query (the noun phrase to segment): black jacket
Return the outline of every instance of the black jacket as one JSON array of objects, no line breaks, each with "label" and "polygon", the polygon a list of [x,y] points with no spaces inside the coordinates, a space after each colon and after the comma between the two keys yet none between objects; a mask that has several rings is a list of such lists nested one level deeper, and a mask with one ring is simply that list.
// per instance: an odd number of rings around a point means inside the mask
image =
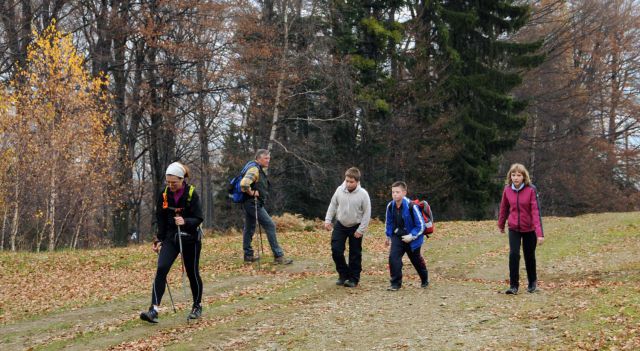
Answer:
[{"label": "black jacket", "polygon": [[181,231],[190,235],[183,236],[183,240],[190,241],[194,241],[198,240],[198,227],[203,221],[203,217],[200,199],[196,191],[194,189],[191,199],[187,205],[187,200],[190,186],[185,182],[185,190],[176,204],[171,190],[167,189],[167,200],[169,208],[163,209],[163,200],[162,193],[165,193],[163,188],[157,208],[157,217],[158,229],[157,238],[162,241],[168,238],[172,239],[176,238],[177,231],[178,229],[174,219],[176,215],[172,208],[180,209],[179,214],[185,219],[185,224],[180,227]]}]

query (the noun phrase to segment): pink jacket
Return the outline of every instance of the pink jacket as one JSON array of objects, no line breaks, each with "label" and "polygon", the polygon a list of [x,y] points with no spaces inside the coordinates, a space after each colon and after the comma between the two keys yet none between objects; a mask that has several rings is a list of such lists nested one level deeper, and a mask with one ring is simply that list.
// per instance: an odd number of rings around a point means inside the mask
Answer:
[{"label": "pink jacket", "polygon": [[500,210],[498,222],[498,226],[502,231],[505,227],[505,221],[508,222],[509,229],[521,232],[528,232],[535,231],[537,237],[544,237],[540,212],[537,197],[537,193],[534,186],[526,185],[518,191],[513,189],[511,185],[507,185],[504,189],[500,206]]}]

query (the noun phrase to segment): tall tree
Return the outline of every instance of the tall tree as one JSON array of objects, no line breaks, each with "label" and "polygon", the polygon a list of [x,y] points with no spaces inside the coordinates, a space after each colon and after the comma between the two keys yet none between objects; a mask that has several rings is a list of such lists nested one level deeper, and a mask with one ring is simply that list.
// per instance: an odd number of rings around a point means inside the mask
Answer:
[{"label": "tall tree", "polygon": [[[5,171],[12,175],[14,192],[11,199],[17,214],[12,225],[16,228],[20,225],[18,219],[32,221],[35,240],[26,244],[38,251],[46,240],[48,250],[55,249],[63,236],[70,246],[77,245],[78,234],[90,218],[87,214],[97,210],[93,197],[103,198],[101,191],[109,183],[115,147],[113,140],[104,132],[111,120],[106,108],[107,98],[103,87],[106,83],[104,77],[93,77],[83,68],[83,58],[77,54],[70,37],[58,31],[53,23],[30,44],[24,68],[19,69],[8,94],[13,109],[1,114],[2,135],[9,141],[5,146],[12,157]],[[36,199],[35,206],[20,208],[30,199]],[[16,230],[12,239],[12,249],[16,249],[15,240]],[[34,193],[27,189],[40,189]],[[15,179],[25,179],[16,183]],[[23,230],[24,236],[29,230]]]},{"label": "tall tree", "polygon": [[493,201],[499,189],[495,180],[498,163],[498,156],[513,147],[526,120],[521,114],[526,106],[525,100],[512,97],[512,90],[522,82],[522,69],[532,67],[542,62],[543,56],[536,54],[542,41],[519,43],[509,39],[526,24],[529,17],[529,6],[518,5],[519,1],[489,0],[476,2],[461,1],[431,2],[425,8],[433,8],[432,12],[441,17],[443,24],[437,28],[437,42],[448,54],[448,65],[444,73],[447,82],[441,86],[447,97],[443,106],[453,113],[447,125],[457,150],[448,167],[453,189],[450,203],[459,208],[457,216],[479,218],[488,214],[487,208]]}]

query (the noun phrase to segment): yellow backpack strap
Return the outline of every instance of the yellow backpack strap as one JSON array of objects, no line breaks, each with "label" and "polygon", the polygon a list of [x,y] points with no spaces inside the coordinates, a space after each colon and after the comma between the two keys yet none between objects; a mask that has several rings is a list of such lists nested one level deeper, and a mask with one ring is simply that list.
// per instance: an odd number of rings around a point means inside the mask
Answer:
[{"label": "yellow backpack strap", "polygon": [[187,201],[187,205],[190,205],[190,202],[192,198],[194,190],[195,190],[195,186],[194,185],[190,185],[188,193]]}]

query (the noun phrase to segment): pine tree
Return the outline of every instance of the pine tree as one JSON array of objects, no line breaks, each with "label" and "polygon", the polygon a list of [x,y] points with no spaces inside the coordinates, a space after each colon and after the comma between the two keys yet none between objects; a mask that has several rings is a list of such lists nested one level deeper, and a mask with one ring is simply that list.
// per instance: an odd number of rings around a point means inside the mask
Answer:
[{"label": "pine tree", "polygon": [[429,4],[442,22],[436,24],[438,43],[451,61],[444,73],[446,80],[441,89],[446,96],[443,108],[454,112],[447,126],[451,135],[455,136],[454,141],[457,150],[448,167],[451,180],[456,191],[450,200],[462,206],[464,217],[478,218],[484,216],[489,204],[494,201],[500,187],[496,179],[498,156],[514,146],[526,119],[521,113],[526,106],[526,102],[515,98],[509,94],[521,81],[522,70],[536,65],[542,62],[544,56],[537,54],[541,42],[519,43],[511,41],[509,36],[526,24],[529,16],[529,6],[517,5],[515,1],[495,0],[477,1],[450,1]]}]

